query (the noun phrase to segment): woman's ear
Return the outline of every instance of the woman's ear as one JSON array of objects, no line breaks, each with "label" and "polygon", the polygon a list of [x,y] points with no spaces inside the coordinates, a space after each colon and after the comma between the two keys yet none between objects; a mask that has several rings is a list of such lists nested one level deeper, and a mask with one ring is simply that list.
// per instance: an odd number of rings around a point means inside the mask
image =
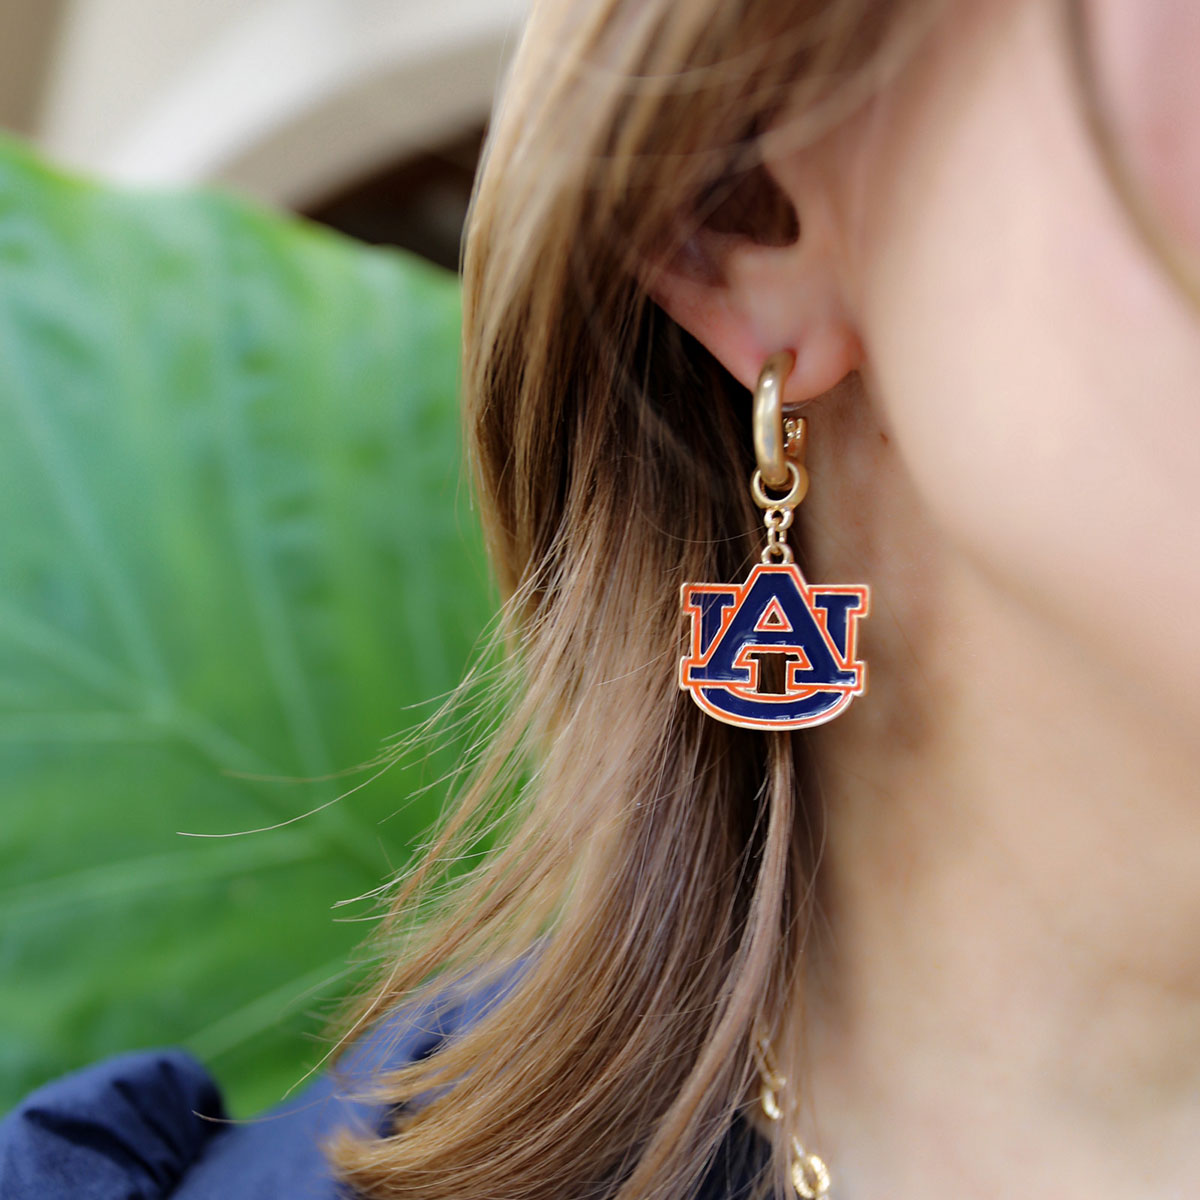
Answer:
[{"label": "woman's ear", "polygon": [[[799,173],[784,169],[775,172],[767,185],[748,176],[740,199],[726,200],[716,211],[701,219],[685,242],[670,257],[649,265],[642,278],[649,295],[674,320],[705,345],[735,378],[752,390],[765,360],[777,351],[793,350],[797,362],[785,386],[783,404],[795,407],[824,393],[861,364],[862,345],[846,302],[845,266],[835,248],[843,243],[834,224],[836,207],[827,201],[828,191],[785,183]],[[778,205],[783,198],[793,213],[791,238],[779,237]],[[806,153],[810,170],[816,165]]]}]

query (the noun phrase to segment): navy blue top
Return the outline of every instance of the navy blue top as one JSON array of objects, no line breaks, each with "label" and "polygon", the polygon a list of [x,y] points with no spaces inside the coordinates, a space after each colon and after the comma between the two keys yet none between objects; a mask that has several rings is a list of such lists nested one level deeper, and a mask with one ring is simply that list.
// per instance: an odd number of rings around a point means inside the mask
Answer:
[{"label": "navy blue top", "polygon": [[[38,1089],[0,1123],[0,1196],[5,1200],[277,1200],[345,1200],[349,1193],[334,1181],[319,1144],[338,1127],[383,1133],[388,1110],[348,1100],[345,1093],[374,1072],[421,1059],[479,1016],[503,989],[503,982],[405,1012],[360,1042],[333,1076],[322,1076],[298,1097],[251,1121],[228,1122],[217,1085],[197,1060],[178,1050],[129,1054],[95,1065]],[[755,1175],[764,1162],[762,1141],[740,1122],[731,1129],[695,1200],[735,1200],[748,1195]]]}]

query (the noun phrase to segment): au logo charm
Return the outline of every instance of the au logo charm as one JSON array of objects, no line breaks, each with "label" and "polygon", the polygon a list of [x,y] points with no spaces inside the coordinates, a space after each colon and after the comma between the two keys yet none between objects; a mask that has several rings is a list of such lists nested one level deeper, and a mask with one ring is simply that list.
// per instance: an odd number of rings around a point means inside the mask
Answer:
[{"label": "au logo charm", "polygon": [[[794,729],[822,724],[841,713],[866,688],[866,666],[856,655],[857,623],[870,609],[867,586],[809,586],[794,561],[756,564],[742,585],[687,583],[682,588],[683,610],[691,619],[690,652],[681,659],[679,681],[700,708],[722,722],[749,728],[773,730]],[[767,664],[773,657],[781,664],[774,680],[768,678]]]},{"label": "au logo charm", "polygon": [[[754,428],[757,468],[750,483],[753,499],[763,511],[768,540],[761,559],[742,584],[684,583],[681,604],[691,623],[689,652],[679,662],[679,684],[702,710],[721,722],[752,729],[787,730],[816,726],[834,718],[867,689],[867,668],[856,652],[858,623],[870,611],[867,585],[810,585],[801,573],[786,538],[796,508],[808,491],[808,473],[802,464],[808,431],[804,420],[783,421],[780,396],[793,356],[784,353],[767,360],[755,391]],[[769,496],[767,486],[786,493]]]}]

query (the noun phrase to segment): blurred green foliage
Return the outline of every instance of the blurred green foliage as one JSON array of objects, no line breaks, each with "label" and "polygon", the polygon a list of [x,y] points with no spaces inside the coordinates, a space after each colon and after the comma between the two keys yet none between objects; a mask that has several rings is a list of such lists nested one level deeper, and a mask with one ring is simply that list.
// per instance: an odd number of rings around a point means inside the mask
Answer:
[{"label": "blurred green foliage", "polygon": [[318,779],[364,762],[458,681],[493,603],[474,518],[459,479],[457,395],[459,292],[454,278],[402,255],[371,249],[219,194],[126,194],[63,177],[10,142],[0,143],[0,1110],[41,1080],[116,1050],[182,1042],[212,1065],[241,1115],[277,1099],[323,1051],[320,1017],[349,985],[344,964],[369,926],[336,920],[335,901],[363,894],[404,861],[437,813],[454,746],[396,769],[323,811],[267,833],[195,839],[284,823],[333,799],[366,776]]}]

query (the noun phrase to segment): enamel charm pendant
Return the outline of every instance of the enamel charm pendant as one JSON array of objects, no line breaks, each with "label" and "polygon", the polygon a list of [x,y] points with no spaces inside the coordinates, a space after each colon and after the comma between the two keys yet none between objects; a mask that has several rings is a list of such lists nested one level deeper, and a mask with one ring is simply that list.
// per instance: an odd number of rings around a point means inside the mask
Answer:
[{"label": "enamel charm pendant", "polygon": [[[752,496],[763,511],[768,540],[761,559],[741,584],[685,583],[681,589],[683,611],[691,620],[690,650],[680,661],[679,682],[700,708],[721,722],[752,729],[785,730],[815,726],[833,719],[866,690],[867,670],[856,650],[858,623],[870,611],[867,585],[809,585],[795,563],[785,535],[808,488],[807,471],[793,458],[802,458],[806,432],[804,421],[790,422],[786,442],[779,399],[792,356],[769,359],[755,394],[755,445],[759,464],[751,483]],[[767,487],[788,489],[777,498],[768,494]]]}]

